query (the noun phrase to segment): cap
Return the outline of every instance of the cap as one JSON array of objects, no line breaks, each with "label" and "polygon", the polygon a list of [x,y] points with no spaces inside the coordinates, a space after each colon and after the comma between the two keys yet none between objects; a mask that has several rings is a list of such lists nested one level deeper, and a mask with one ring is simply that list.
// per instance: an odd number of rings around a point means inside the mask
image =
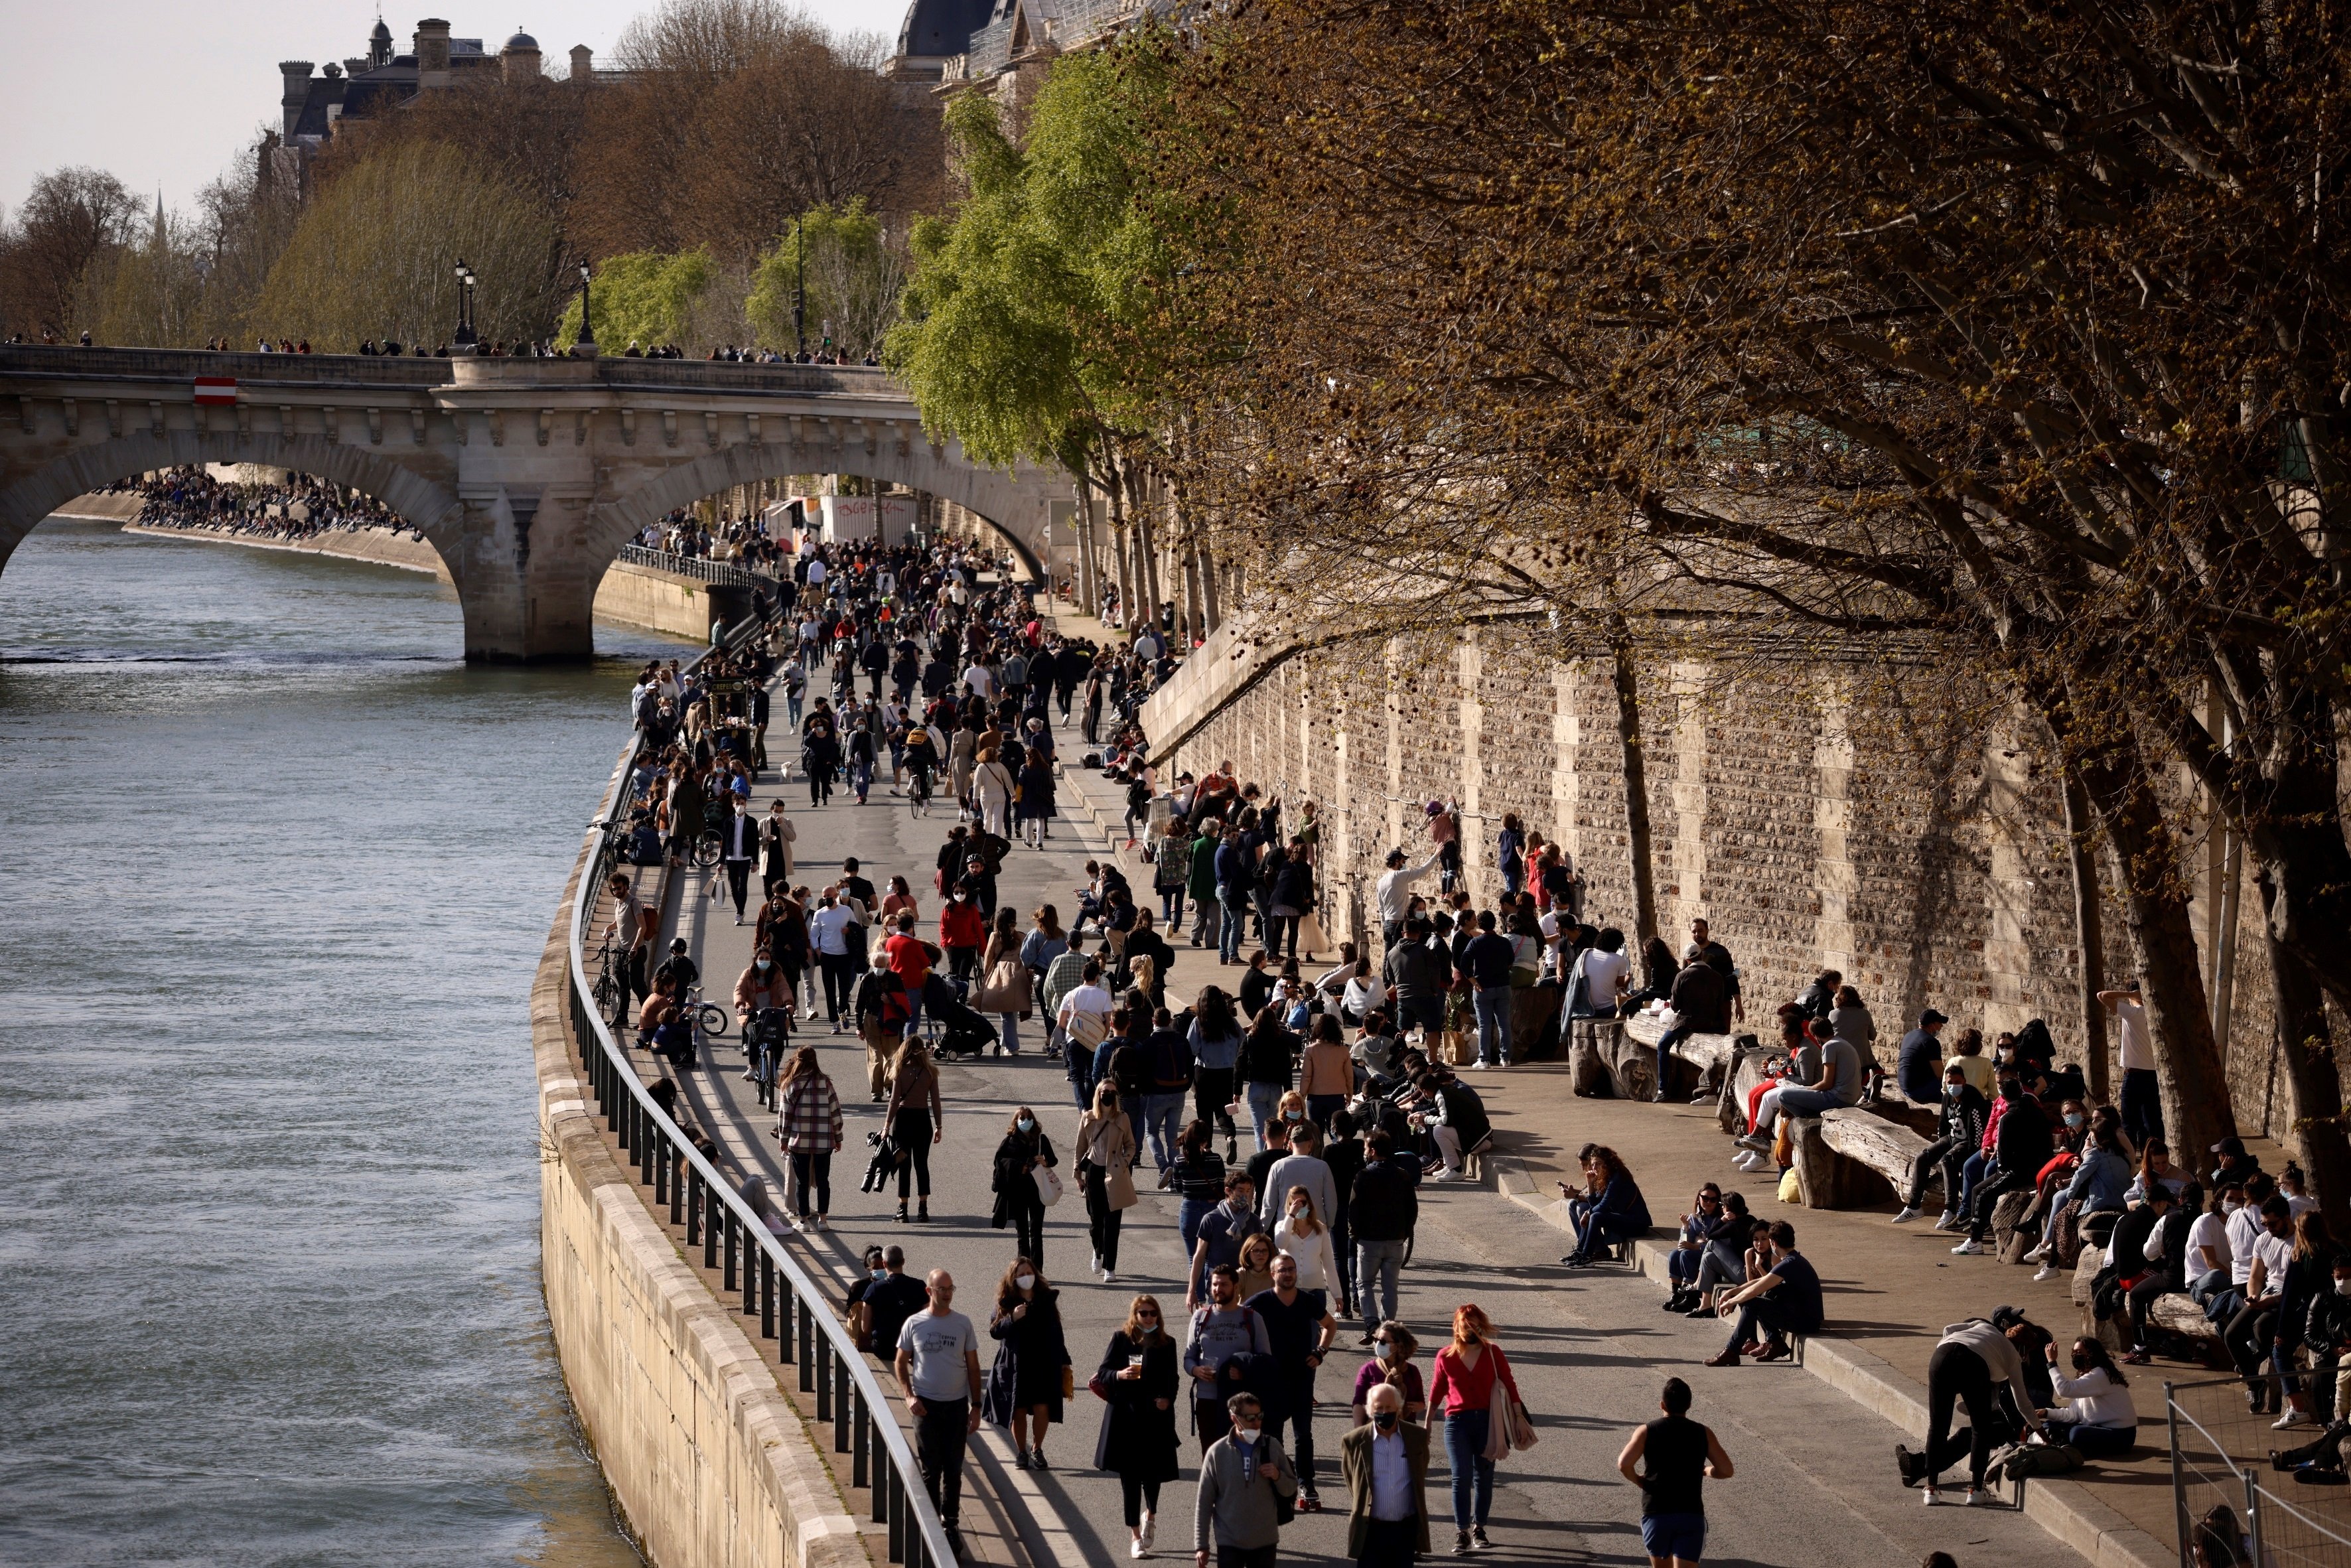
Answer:
[{"label": "cap", "polygon": [[1996,1308],[1989,1320],[1994,1328],[2004,1331],[2026,1321],[2026,1315],[2022,1309],[2013,1305],[2004,1304]]},{"label": "cap", "polygon": [[2234,1136],[2226,1137],[2210,1146],[2210,1153],[2216,1155],[2229,1155],[2242,1156],[2246,1152],[2245,1147],[2241,1138]]},{"label": "cap", "polygon": [[1947,1016],[1933,1009],[1929,1008],[1923,1011],[1919,1019],[1920,1027],[1928,1027],[1943,1024],[1949,1021]]}]

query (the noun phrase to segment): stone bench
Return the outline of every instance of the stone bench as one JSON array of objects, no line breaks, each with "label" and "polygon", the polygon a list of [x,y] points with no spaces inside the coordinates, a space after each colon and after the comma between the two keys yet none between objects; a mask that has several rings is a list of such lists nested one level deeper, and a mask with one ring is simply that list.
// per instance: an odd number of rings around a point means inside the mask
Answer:
[{"label": "stone bench", "polygon": [[[1649,1101],[1656,1090],[1656,1046],[1666,1031],[1654,1016],[1640,1013],[1625,1019],[1573,1019],[1570,1047],[1573,1092],[1586,1096],[1608,1094],[1637,1101]],[[1753,1044],[1751,1036],[1698,1033],[1681,1039],[1671,1054],[1674,1064],[1688,1071],[1687,1079],[1678,1070],[1665,1087],[1669,1096],[1685,1099],[1693,1088],[1725,1079],[1741,1043]]]},{"label": "stone bench", "polygon": [[[1916,1157],[1928,1147],[1927,1141],[1907,1126],[1857,1106],[1789,1118],[1791,1145],[1805,1207],[1818,1208],[1866,1207],[1903,1195]],[[1939,1172],[1929,1180],[1939,1185]]]}]

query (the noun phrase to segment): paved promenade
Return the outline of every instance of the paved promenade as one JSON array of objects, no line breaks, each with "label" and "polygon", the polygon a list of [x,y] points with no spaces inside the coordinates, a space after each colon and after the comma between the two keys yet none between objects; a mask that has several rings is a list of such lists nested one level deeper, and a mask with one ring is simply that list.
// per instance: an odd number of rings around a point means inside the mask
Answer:
[{"label": "paved promenade", "polygon": [[[1715,1375],[1697,1367],[1721,1331],[1659,1313],[1659,1290],[1619,1269],[1567,1273],[1555,1266],[1563,1240],[1543,1216],[1494,1190],[1495,1161],[1484,1186],[1425,1187],[1415,1264],[1405,1273],[1402,1314],[1424,1338],[1423,1371],[1455,1303],[1474,1299],[1494,1316],[1541,1431],[1541,1447],[1503,1465],[1494,1509],[1495,1558],[1523,1563],[1640,1563],[1638,1493],[1614,1473],[1614,1456],[1634,1426],[1654,1416],[1662,1379],[1679,1373],[1698,1387],[1697,1417],[1716,1426],[1739,1469],[1736,1479],[1711,1488],[1709,1563],[1872,1564],[1916,1563],[1930,1549],[1952,1550],[1962,1563],[2068,1564],[2080,1561],[2032,1521],[2003,1510],[1926,1510],[1891,1481],[1891,1446],[1905,1435],[1821,1379],[1782,1365]],[[868,1242],[903,1242],[912,1272],[944,1264],[958,1277],[959,1303],[984,1330],[994,1283],[1011,1256],[1010,1238],[989,1226],[988,1160],[1015,1107],[1033,1106],[1067,1166],[1078,1116],[1060,1064],[1036,1055],[1042,1025],[1026,1026],[1023,1056],[944,1067],[946,1139],[934,1153],[933,1225],[896,1225],[894,1196],[860,1194],[867,1134],[882,1123],[865,1099],[862,1045],[819,1023],[811,1034],[844,1102],[847,1145],[834,1162],[833,1229],[791,1244],[846,1287]],[[975,1465],[1014,1523],[1028,1563],[1128,1561],[1116,1479],[1090,1469],[1100,1406],[1081,1386],[1134,1293],[1149,1291],[1180,1317],[1183,1266],[1173,1199],[1151,1191],[1147,1154],[1141,1206],[1128,1213],[1118,1285],[1105,1287],[1088,1273],[1085,1216],[1074,1191],[1048,1215],[1045,1272],[1059,1288],[1080,1388],[1042,1475],[1015,1470],[1008,1436],[985,1427]],[[808,810],[806,789],[762,777],[756,810],[780,792],[799,831],[798,882],[820,887],[850,854],[878,884],[901,873],[921,892],[925,936],[935,940],[933,855],[955,820],[950,810],[914,819],[883,782],[869,805]],[[779,1199],[788,1189],[768,1113],[758,1108],[731,1039],[684,1080],[683,1101],[745,1168],[764,1171]],[[1283,1537],[1286,1562],[1343,1558],[1345,1517],[1335,1458],[1359,1352],[1350,1330],[1322,1374],[1317,1445],[1326,1515],[1301,1515]],[[1542,1071],[1520,1071],[1480,1082],[1492,1108],[1514,1132],[1538,1128],[1547,1148],[1604,1132],[1642,1167],[1642,1146],[1602,1118],[1634,1108],[1567,1103]],[[999,880],[1001,902],[1023,914],[1048,899],[1070,912],[1086,856],[1108,845],[1067,793],[1050,849],[1015,848]],[[749,953],[750,933],[689,873],[673,880],[668,920],[693,946],[711,997],[726,999]],[[1163,1497],[1158,1558],[1188,1555],[1196,1444],[1186,1437],[1185,1474]],[[1179,946],[1170,997],[1186,998],[1219,973],[1213,955]],[[967,1530],[982,1561],[1016,1562],[978,1510],[967,1509]],[[1440,1451],[1432,1474],[1432,1511],[1447,1511]],[[1661,1218],[1677,1210],[1672,1184],[1650,1188]],[[1067,760],[1081,749],[1073,726],[1058,737]]]}]

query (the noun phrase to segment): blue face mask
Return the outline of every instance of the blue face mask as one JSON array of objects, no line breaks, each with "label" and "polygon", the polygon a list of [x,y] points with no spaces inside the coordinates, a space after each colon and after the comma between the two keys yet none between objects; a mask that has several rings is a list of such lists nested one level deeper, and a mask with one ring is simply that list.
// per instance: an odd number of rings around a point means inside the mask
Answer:
[{"label": "blue face mask", "polygon": [[1946,1092],[1949,1097],[1955,1099],[1961,1095],[1967,1086],[1964,1082],[1947,1083]]},{"label": "blue face mask", "polygon": [[1025,1117],[1018,1120],[1017,1125],[1019,1131],[1026,1133],[1033,1131],[1036,1124],[1033,1119]]},{"label": "blue face mask", "polygon": [[877,1282],[884,1281],[888,1276],[887,1269],[876,1267],[871,1270],[872,1279]]}]

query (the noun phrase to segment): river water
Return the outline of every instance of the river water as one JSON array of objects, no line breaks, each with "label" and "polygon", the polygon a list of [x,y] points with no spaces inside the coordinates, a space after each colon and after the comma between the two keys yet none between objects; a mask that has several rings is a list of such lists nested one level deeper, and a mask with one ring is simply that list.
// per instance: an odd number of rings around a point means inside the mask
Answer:
[{"label": "river water", "polygon": [[559,672],[467,669],[455,596],[422,574],[51,520],[28,538],[0,576],[0,831],[9,884],[0,970],[0,1562],[55,1563],[633,1563],[568,1410],[538,1286],[538,1159],[527,993],[585,823],[626,733],[627,656],[678,651],[654,634],[600,627],[602,663]]}]

